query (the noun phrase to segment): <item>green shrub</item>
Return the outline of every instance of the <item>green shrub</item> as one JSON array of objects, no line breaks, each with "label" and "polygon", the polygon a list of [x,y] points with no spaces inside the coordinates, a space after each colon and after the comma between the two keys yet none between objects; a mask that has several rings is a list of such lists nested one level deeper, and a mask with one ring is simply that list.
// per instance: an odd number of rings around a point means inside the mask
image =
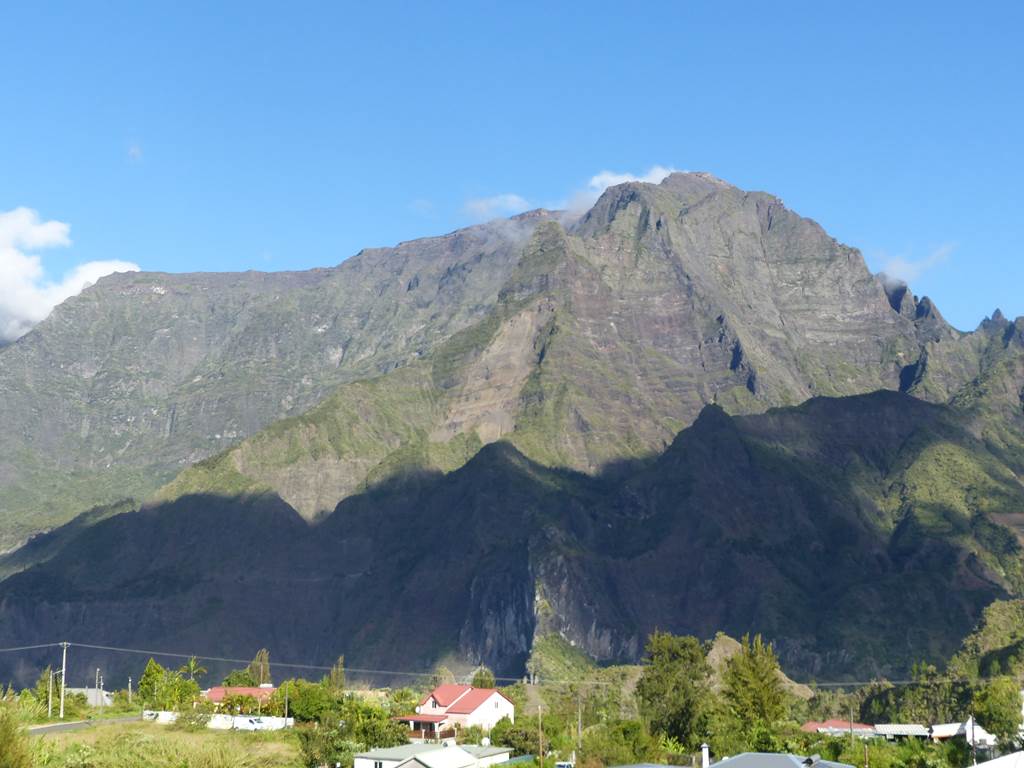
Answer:
[{"label": "green shrub", "polygon": [[34,761],[27,735],[21,726],[17,715],[9,705],[0,706],[0,768],[33,768]]}]

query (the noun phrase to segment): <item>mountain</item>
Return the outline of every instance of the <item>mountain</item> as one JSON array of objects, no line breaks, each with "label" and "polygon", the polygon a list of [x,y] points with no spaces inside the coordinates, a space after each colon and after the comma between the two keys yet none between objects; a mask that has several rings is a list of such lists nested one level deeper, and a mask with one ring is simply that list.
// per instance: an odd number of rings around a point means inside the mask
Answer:
[{"label": "mountain", "polygon": [[387,371],[417,358],[435,342],[484,317],[515,264],[515,253],[543,212],[388,248],[365,250],[335,268],[293,273],[187,274],[129,273],[111,275],[57,307],[48,319],[0,352],[0,552],[33,533],[64,522],[87,507],[116,502],[126,497],[145,498],[184,468],[223,449],[276,420],[305,411],[341,383]]},{"label": "mountain", "polygon": [[1024,317],[1012,322],[996,312],[971,334],[950,328],[932,302],[869,272],[861,256],[770,195],[740,190],[708,174],[674,174],[658,185],[633,183],[612,187],[581,217],[540,211],[434,238],[361,253],[334,269],[276,275],[117,275],[67,302],[33,332],[0,352],[0,534],[8,544],[36,535],[0,562],[0,646],[72,633],[80,641],[245,656],[267,645],[281,658],[330,662],[342,651],[355,666],[422,669],[452,655],[519,675],[536,639],[557,635],[600,663],[634,662],[653,627],[700,634],[761,632],[776,643],[787,671],[797,677],[897,674],[919,659],[945,660],[993,600],[1021,596],[1024,520]]},{"label": "mountain", "polygon": [[[343,652],[351,667],[419,671],[446,657],[490,664],[501,674],[521,674],[535,637],[558,635],[600,663],[637,661],[647,634],[655,628],[704,636],[760,632],[775,642],[785,669],[796,679],[902,674],[918,658],[946,659],[972,628],[985,605],[1022,590],[1021,543],[989,518],[988,509],[1024,505],[1024,488],[951,406],[929,404],[898,392],[822,399],[757,415],[733,418],[711,405],[658,456],[594,475],[538,465],[504,440],[486,446],[455,472],[406,474],[349,497],[313,527],[275,495],[188,496],[115,515],[70,533],[45,561],[0,582],[0,645],[6,647],[70,637],[71,641],[243,658],[266,645],[280,661],[325,664]],[[131,657],[78,649],[75,663],[127,674]],[[951,477],[941,498],[929,481],[953,468],[971,481],[962,487]],[[0,668],[7,676],[28,675],[27,668]]]},{"label": "mountain", "polygon": [[[858,252],[837,243],[812,221],[797,216],[770,194],[744,192],[706,174],[674,174],[659,185],[635,183],[613,187],[577,222],[541,211],[387,249],[366,250],[335,268],[294,274],[115,274],[58,307],[44,323],[0,353],[0,546],[63,522],[82,509],[131,497],[143,500],[189,465],[215,455],[283,418],[300,416],[344,386],[406,367],[447,344],[410,385],[411,371],[380,387],[382,398],[411,386],[442,410],[428,420],[425,453],[446,455],[425,463],[447,469],[462,463],[477,446],[514,432],[520,450],[540,462],[594,472],[615,460],[657,453],[710,402],[736,413],[751,413],[821,395],[846,395],[899,386],[925,370],[921,354],[931,347],[927,376],[939,398],[971,379],[977,362],[930,303],[872,277]],[[316,463],[316,482],[328,486],[296,501],[305,517],[326,513],[347,493],[405,460],[394,454],[406,437],[386,431],[368,458]],[[251,459],[234,456],[243,477],[250,462],[269,470],[280,458],[253,448]],[[370,383],[335,396],[365,401]]]},{"label": "mountain", "polygon": [[[979,367],[978,355],[926,300],[917,303],[905,290],[898,297],[868,271],[859,254],[836,243],[812,222],[794,215],[769,195],[745,193],[704,174],[676,174],[660,185],[629,184],[609,189],[592,210],[567,230],[556,220],[540,222],[522,248],[517,263],[488,315],[435,347],[422,360],[379,377],[342,386],[315,408],[292,420],[277,423],[234,448],[188,470],[159,493],[166,500],[186,493],[275,491],[308,520],[327,513],[350,494],[398,472],[425,469],[449,471],[461,465],[483,445],[504,438],[537,463],[594,473],[624,459],[649,456],[659,451],[708,404],[719,404],[731,413],[756,413],[773,406],[799,403],[814,395],[844,395],[911,386],[956,389]],[[922,363],[928,351],[937,363]]]}]

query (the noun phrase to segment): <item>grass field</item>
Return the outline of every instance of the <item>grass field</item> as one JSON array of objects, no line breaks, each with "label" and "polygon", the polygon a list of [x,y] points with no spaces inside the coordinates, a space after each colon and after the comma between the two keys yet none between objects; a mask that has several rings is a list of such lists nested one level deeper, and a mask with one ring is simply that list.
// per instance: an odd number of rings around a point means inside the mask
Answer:
[{"label": "grass field", "polygon": [[302,764],[297,740],[291,732],[267,733],[253,733],[229,731],[210,731],[188,732],[150,723],[132,722],[97,726],[83,731],[49,734],[32,738],[36,765],[45,768],[247,768],[299,768]]}]

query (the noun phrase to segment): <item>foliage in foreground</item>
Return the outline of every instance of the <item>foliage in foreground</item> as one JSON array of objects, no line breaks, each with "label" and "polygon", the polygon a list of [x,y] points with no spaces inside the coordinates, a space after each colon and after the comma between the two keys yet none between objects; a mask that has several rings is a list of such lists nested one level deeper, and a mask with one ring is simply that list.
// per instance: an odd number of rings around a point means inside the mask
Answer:
[{"label": "foliage in foreground", "polygon": [[300,763],[293,734],[260,734],[229,732],[193,734],[164,730],[159,725],[99,734],[94,740],[65,743],[42,739],[34,744],[34,767],[43,768],[299,768]]}]

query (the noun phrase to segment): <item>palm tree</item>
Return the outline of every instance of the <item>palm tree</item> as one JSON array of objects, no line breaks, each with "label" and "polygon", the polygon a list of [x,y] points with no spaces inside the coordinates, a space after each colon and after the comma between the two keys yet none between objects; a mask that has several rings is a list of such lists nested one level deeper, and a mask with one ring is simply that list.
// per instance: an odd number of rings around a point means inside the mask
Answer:
[{"label": "palm tree", "polygon": [[208,670],[200,664],[199,659],[192,655],[183,666],[179,670],[183,675],[187,675],[189,680],[193,680],[206,674]]}]

